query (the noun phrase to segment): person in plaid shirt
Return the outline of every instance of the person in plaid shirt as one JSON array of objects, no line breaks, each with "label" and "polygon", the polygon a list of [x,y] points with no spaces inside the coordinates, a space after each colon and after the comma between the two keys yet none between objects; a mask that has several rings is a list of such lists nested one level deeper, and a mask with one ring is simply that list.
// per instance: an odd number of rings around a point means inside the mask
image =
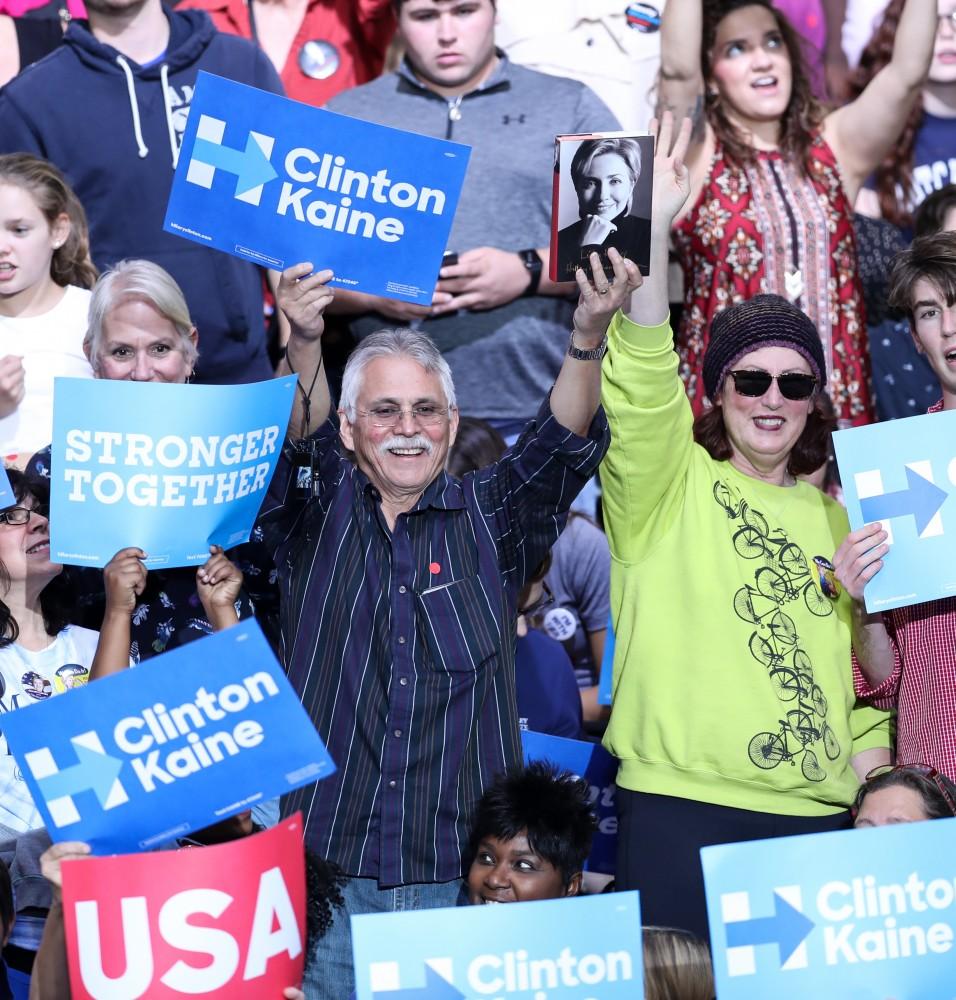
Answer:
[{"label": "person in plaid shirt", "polygon": [[[888,550],[887,534],[877,522],[850,533],[834,558],[838,579],[854,599],[854,675],[857,694],[882,708],[897,708],[897,756],[900,762],[929,764],[952,779],[956,777],[956,597],[949,597],[869,616],[862,603],[863,587],[882,568],[882,558]],[[942,397],[928,412],[956,409],[956,233],[943,232],[917,238],[910,248],[896,255],[890,275],[889,304],[907,314],[917,351],[925,355],[940,382]]]}]

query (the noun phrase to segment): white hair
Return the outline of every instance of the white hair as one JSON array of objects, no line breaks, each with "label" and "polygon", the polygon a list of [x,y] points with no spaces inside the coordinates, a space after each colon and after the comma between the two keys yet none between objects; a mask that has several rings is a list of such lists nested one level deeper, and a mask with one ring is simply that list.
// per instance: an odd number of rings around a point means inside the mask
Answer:
[{"label": "white hair", "polygon": [[180,338],[179,348],[190,368],[194,365],[198,355],[198,351],[190,336],[194,328],[185,298],[179,286],[169,273],[153,262],[141,259],[122,260],[101,276],[94,287],[89,306],[88,327],[83,344],[97,369],[102,342],[105,319],[111,310],[129,299],[139,299],[145,301],[174,326]]},{"label": "white hair", "polygon": [[448,408],[456,407],[456,395],[450,367],[430,337],[423,333],[407,328],[379,330],[362,341],[349,357],[344,371],[339,404],[349,422],[354,424],[356,417],[356,408],[366,367],[375,359],[389,357],[406,357],[420,365],[427,373],[438,375]]}]

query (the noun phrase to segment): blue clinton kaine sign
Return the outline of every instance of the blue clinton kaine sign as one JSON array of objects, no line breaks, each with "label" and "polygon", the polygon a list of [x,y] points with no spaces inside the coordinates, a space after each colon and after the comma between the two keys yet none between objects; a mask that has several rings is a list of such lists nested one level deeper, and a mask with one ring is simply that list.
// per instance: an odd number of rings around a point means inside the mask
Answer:
[{"label": "blue clinton kaine sign", "polygon": [[722,1000],[804,1000],[811,997],[869,1000],[953,1000],[956,977],[956,888],[951,847],[956,829],[956,818],[708,847],[701,850],[718,997]]},{"label": "blue clinton kaine sign", "polygon": [[250,620],[150,660],[145,664],[4,716],[4,734],[53,840],[84,840],[99,853],[123,853],[146,848],[211,824],[262,801],[332,774],[336,768],[256,623]]},{"label": "blue clinton kaine sign", "polygon": [[325,111],[202,72],[198,80],[164,224],[166,231],[278,270],[304,260],[335,271],[334,285],[410,302],[430,304],[471,150],[466,146],[385,127]]}]

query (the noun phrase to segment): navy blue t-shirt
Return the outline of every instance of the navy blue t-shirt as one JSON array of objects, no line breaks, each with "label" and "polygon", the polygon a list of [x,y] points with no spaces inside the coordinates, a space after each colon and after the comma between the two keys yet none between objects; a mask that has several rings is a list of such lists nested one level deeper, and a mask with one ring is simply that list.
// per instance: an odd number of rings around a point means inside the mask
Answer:
[{"label": "navy blue t-shirt", "polygon": [[920,127],[915,136],[912,178],[914,208],[934,192],[951,183],[956,183],[956,118],[943,118],[924,112]]},{"label": "navy blue t-shirt", "polygon": [[516,686],[519,723],[522,729],[575,739],[582,738],[582,709],[579,689],[571,660],[561,643],[534,629],[530,629],[526,636],[517,638],[515,649]]}]

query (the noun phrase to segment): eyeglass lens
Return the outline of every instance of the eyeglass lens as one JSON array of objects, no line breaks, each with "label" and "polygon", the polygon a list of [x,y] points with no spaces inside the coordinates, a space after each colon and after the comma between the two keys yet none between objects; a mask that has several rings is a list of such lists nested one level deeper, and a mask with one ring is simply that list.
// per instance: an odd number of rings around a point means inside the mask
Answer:
[{"label": "eyeglass lens", "polygon": [[414,420],[421,425],[430,426],[438,423],[447,415],[447,410],[439,407],[428,405],[413,406],[407,411],[397,406],[385,406],[372,408],[366,414],[376,426],[385,427],[392,426],[408,412],[410,412]]},{"label": "eyeglass lens", "polygon": [[19,505],[14,506],[0,512],[0,522],[15,525],[24,524],[28,522],[32,514],[36,514],[44,517],[48,516],[47,506],[41,504],[36,504],[31,508]]}]

